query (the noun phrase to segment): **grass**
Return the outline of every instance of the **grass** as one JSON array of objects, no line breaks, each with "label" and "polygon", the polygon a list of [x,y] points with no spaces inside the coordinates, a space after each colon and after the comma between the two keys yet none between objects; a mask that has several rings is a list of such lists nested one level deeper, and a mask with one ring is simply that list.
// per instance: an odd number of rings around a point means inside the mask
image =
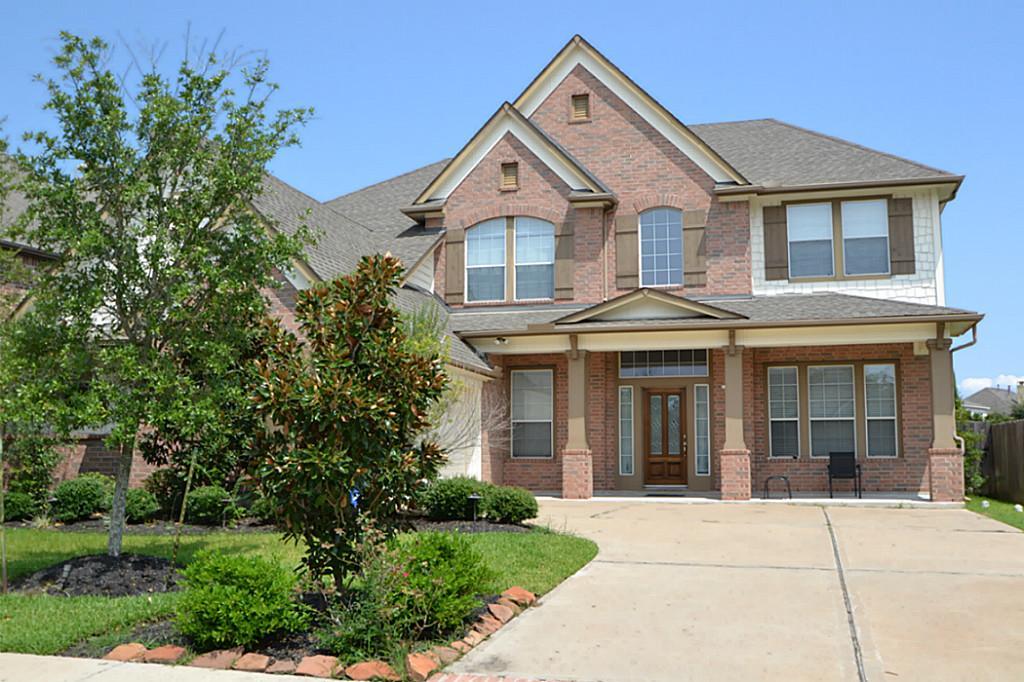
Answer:
[{"label": "grass", "polygon": [[[970,510],[1019,529],[1024,530],[1024,512],[1015,511],[1014,504],[990,498],[979,496],[971,496],[966,506]],[[982,502],[987,500],[990,504],[988,509],[983,508]]]},{"label": "grass", "polygon": [[[75,643],[111,632],[111,644],[117,639],[116,634],[140,623],[165,617],[173,613],[179,594],[171,593],[137,597],[60,597],[16,594],[0,595],[0,651],[43,654],[59,653]],[[516,584],[539,594],[547,592],[596,556],[597,546],[589,540],[542,530],[529,533],[488,533],[467,535],[497,576],[486,589],[495,593]],[[51,530],[14,528],[7,530],[9,573],[12,580],[76,556],[100,553],[106,550],[106,535],[102,533],[74,533]],[[183,537],[180,558],[186,564],[200,549],[213,549],[228,553],[259,554],[295,566],[301,557],[301,549],[272,533],[213,533]],[[169,537],[129,535],[124,540],[124,552],[170,557],[173,539]]]}]

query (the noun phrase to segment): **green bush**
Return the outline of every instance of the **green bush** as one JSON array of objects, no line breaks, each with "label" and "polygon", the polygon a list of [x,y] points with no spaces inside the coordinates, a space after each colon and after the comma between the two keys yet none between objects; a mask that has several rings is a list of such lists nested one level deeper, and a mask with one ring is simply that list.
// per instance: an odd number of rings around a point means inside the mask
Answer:
[{"label": "green bush", "polygon": [[168,467],[155,470],[144,482],[144,488],[155,496],[162,517],[173,520],[178,519],[185,486],[185,479],[174,469]]},{"label": "green bush", "polygon": [[510,486],[493,486],[486,491],[480,504],[483,515],[491,521],[502,523],[519,523],[537,516],[539,510],[537,501],[530,492],[522,488]]},{"label": "green bush", "polygon": [[484,586],[493,576],[480,554],[463,535],[449,533],[419,533],[409,537],[396,539],[386,544],[373,547],[364,558],[361,580],[348,603],[336,605],[328,613],[330,624],[318,633],[320,645],[346,661],[387,655],[397,647],[421,640],[440,639],[455,634],[481,602],[480,595]]},{"label": "green bush", "polygon": [[240,518],[241,511],[236,505],[232,496],[223,488],[219,486],[203,486],[190,491],[187,496],[186,513],[186,521],[193,524],[204,525],[220,525],[226,522],[232,522]]},{"label": "green bush", "polygon": [[248,510],[248,515],[256,519],[262,524],[276,524],[279,510],[277,505],[273,499],[264,495],[259,495],[253,501]]},{"label": "green bush", "polygon": [[141,523],[149,520],[161,509],[154,494],[142,488],[134,488],[127,491],[126,506],[126,518],[129,523]]},{"label": "green bush", "polygon": [[5,444],[4,458],[9,466],[8,477],[10,491],[29,494],[39,511],[46,509],[53,484],[53,472],[62,455],[56,448],[57,443],[51,438],[35,434],[29,435],[20,434],[12,437]]},{"label": "green bush", "polygon": [[254,645],[275,634],[300,630],[308,622],[308,610],[294,599],[297,579],[294,573],[277,563],[260,557],[201,552],[192,563],[182,572],[184,591],[177,607],[176,623],[179,630],[193,641],[200,650]]},{"label": "green bush", "polygon": [[54,491],[53,516],[59,521],[67,523],[85,519],[95,513],[110,510],[113,488],[113,480],[98,473],[90,473],[60,483]]},{"label": "green bush", "polygon": [[38,506],[29,493],[15,491],[6,493],[4,503],[5,521],[17,521],[32,518],[38,509]]},{"label": "green bush", "polygon": [[471,494],[485,495],[488,490],[494,487],[491,484],[467,477],[461,476],[448,479],[440,479],[430,484],[420,497],[420,502],[429,517],[436,520],[467,520],[472,519],[472,507],[468,499]]}]

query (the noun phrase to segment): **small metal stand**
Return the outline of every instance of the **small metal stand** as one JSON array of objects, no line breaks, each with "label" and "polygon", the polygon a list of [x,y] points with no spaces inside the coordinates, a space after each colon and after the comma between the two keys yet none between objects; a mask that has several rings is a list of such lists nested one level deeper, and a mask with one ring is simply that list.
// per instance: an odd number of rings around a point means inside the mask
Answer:
[{"label": "small metal stand", "polygon": [[480,494],[475,493],[471,493],[468,497],[472,510],[472,518],[475,523],[478,518],[478,508],[479,502],[482,498]]},{"label": "small metal stand", "polygon": [[781,480],[785,482],[787,494],[789,499],[792,499],[792,495],[790,483],[787,475],[773,475],[766,478],[764,485],[763,495],[763,499],[771,499],[769,496],[769,483],[774,480]]}]

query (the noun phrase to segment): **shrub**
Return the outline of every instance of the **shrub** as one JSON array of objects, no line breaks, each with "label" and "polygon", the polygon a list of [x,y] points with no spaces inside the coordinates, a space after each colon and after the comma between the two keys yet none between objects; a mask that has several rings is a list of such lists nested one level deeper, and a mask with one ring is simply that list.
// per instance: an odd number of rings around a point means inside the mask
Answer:
[{"label": "shrub", "polygon": [[263,495],[259,495],[253,501],[248,510],[248,514],[263,524],[275,524],[278,517],[279,510],[276,502],[270,497]]},{"label": "shrub", "polygon": [[439,639],[454,633],[481,603],[479,595],[492,574],[480,555],[463,535],[448,533],[418,533],[409,538],[396,539],[385,545],[369,545],[364,558],[362,578],[348,603],[336,605],[328,612],[330,624],[317,635],[321,646],[342,658],[353,660],[387,655],[397,647],[422,639]]},{"label": "shrub", "polygon": [[232,496],[223,488],[219,486],[203,486],[190,491],[187,496],[186,513],[186,520],[190,523],[201,525],[219,525],[225,522],[232,522],[240,518],[240,510],[236,505]]},{"label": "shrub", "polygon": [[53,514],[57,520],[66,523],[85,519],[98,512],[109,510],[112,496],[113,482],[109,477],[94,473],[90,473],[60,483],[54,491]]},{"label": "shrub", "polygon": [[4,503],[5,521],[19,521],[33,517],[38,509],[38,505],[29,493],[15,491],[6,493]]},{"label": "shrub", "polygon": [[200,650],[254,645],[276,633],[293,632],[304,627],[308,619],[308,610],[294,599],[297,580],[294,573],[277,563],[259,557],[201,552],[183,572],[184,591],[178,605],[176,622],[179,630],[192,639]]},{"label": "shrub", "polygon": [[149,520],[161,509],[154,494],[142,488],[134,488],[127,491],[126,506],[126,518],[129,523],[140,523]]},{"label": "shrub", "polygon": [[467,520],[472,518],[472,507],[468,499],[470,494],[484,495],[493,485],[468,477],[461,476],[447,479],[441,479],[433,482],[421,496],[420,501],[429,517],[438,520]]},{"label": "shrub", "polygon": [[502,523],[518,523],[536,517],[539,511],[537,501],[530,492],[522,488],[510,486],[493,486],[485,491],[481,505],[481,509],[485,517],[492,521]]},{"label": "shrub", "polygon": [[161,468],[153,472],[145,481],[144,488],[154,495],[159,505],[161,515],[165,518],[175,520],[179,517],[181,502],[184,494],[185,480],[177,471],[171,468]]},{"label": "shrub", "polygon": [[43,510],[48,503],[53,482],[53,471],[62,456],[57,450],[55,439],[33,434],[31,435],[17,435],[10,439],[5,456],[9,466],[9,491],[14,492],[25,493],[30,496],[38,509]]}]

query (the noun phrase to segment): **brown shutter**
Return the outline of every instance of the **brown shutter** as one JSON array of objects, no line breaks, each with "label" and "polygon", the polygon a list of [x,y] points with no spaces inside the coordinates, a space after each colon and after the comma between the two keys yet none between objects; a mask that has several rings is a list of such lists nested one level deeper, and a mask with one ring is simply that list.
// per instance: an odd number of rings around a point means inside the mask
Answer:
[{"label": "brown shutter", "polygon": [[706,246],[705,229],[708,210],[688,210],[683,213],[684,280],[685,286],[706,286]]},{"label": "brown shutter", "polygon": [[638,216],[634,214],[617,214],[615,220],[616,264],[616,286],[620,289],[634,289],[639,286],[638,223]]},{"label": "brown shutter", "polygon": [[763,209],[765,252],[765,279],[770,280],[784,280],[789,278],[788,255],[788,242],[786,212],[786,206],[770,206]]},{"label": "brown shutter", "polygon": [[446,233],[445,244],[445,302],[452,304],[461,304],[464,300],[464,245],[465,231],[460,228],[449,228]]},{"label": "brown shutter", "polygon": [[556,299],[571,299],[573,295],[573,283],[575,270],[574,265],[574,231],[572,222],[564,222],[556,225],[555,230],[554,294]]},{"label": "brown shutter", "polygon": [[889,198],[888,203],[890,259],[890,268],[891,274],[915,274],[915,258],[912,201],[910,198]]}]

